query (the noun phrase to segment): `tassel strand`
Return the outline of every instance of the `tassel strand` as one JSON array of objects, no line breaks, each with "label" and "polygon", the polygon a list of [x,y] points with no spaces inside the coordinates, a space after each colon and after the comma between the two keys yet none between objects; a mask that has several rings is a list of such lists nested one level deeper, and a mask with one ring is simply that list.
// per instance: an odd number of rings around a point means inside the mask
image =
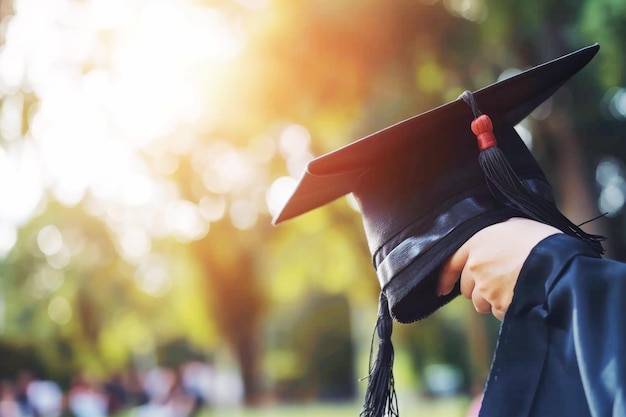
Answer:
[{"label": "tassel strand", "polygon": [[[399,413],[393,375],[394,349],[391,340],[393,322],[389,312],[388,302],[384,292],[381,292],[379,303],[379,309],[377,322],[375,331],[373,335],[370,353],[370,374],[367,376],[368,382],[365,398],[360,417],[398,417]],[[372,363],[374,340],[378,333],[379,342],[376,360]]]}]

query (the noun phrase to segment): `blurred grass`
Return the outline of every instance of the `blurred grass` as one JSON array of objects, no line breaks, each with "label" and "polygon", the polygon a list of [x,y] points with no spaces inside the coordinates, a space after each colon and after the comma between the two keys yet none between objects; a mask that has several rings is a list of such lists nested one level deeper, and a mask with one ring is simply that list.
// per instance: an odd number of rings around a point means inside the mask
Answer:
[{"label": "blurred grass", "polygon": [[[234,408],[211,410],[200,413],[197,417],[321,417],[358,417],[360,410],[360,404],[343,404],[312,403],[308,404],[263,406],[252,408]],[[442,400],[425,400],[410,403],[400,402],[400,409],[402,417],[465,417],[469,403],[467,398],[460,397]],[[116,417],[133,417],[133,412],[126,412]]]}]

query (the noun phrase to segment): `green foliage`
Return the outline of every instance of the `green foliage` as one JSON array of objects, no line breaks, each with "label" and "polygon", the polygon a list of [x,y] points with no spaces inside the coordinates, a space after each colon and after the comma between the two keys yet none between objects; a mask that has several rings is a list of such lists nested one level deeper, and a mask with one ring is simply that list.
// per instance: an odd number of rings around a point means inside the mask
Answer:
[{"label": "green foliage", "polygon": [[593,0],[585,3],[581,23],[582,29],[589,39],[600,43],[603,52],[599,58],[601,71],[600,75],[604,87],[610,87],[623,85],[626,79],[624,69],[626,64],[624,54],[626,43],[626,4],[618,0]]}]

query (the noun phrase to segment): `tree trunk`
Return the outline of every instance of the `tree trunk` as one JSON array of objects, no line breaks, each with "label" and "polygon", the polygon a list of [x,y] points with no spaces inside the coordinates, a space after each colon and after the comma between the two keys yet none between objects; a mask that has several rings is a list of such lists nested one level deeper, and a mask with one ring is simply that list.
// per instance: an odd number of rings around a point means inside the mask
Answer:
[{"label": "tree trunk", "polygon": [[[221,334],[225,339],[238,361],[244,388],[244,401],[246,405],[254,405],[259,402],[262,392],[262,380],[259,368],[260,356],[262,350],[260,324],[264,306],[262,293],[259,289],[256,275],[255,256],[256,251],[253,244],[245,245],[238,241],[242,233],[228,226],[226,231],[218,231],[213,228],[207,237],[196,244],[198,254],[206,279],[204,286],[209,314],[213,317]],[[242,241],[246,240],[244,235]]]}]

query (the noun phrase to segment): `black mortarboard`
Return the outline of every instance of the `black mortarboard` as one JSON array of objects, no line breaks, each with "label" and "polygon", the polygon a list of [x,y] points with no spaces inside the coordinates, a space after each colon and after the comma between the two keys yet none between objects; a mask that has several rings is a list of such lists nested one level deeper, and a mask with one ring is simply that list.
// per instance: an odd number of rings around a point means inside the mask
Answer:
[{"label": "black mortarboard", "polygon": [[518,135],[514,127],[590,61],[600,48],[597,44],[579,50],[474,92],[465,92],[460,99],[396,124],[311,161],[293,194],[274,220],[276,224],[326,204],[352,191],[359,204],[369,246],[381,288],[378,329],[381,340],[377,361],[371,374],[363,415],[382,416],[382,405],[394,414],[391,366],[394,351],[389,342],[391,323],[389,314],[398,321],[406,323],[424,318],[459,294],[458,288],[447,296],[439,297],[436,293],[437,276],[441,265],[471,236],[485,227],[515,216],[528,217],[554,226],[585,241],[601,254],[600,237],[586,234],[562,215],[553,202],[552,190],[541,169]]}]

